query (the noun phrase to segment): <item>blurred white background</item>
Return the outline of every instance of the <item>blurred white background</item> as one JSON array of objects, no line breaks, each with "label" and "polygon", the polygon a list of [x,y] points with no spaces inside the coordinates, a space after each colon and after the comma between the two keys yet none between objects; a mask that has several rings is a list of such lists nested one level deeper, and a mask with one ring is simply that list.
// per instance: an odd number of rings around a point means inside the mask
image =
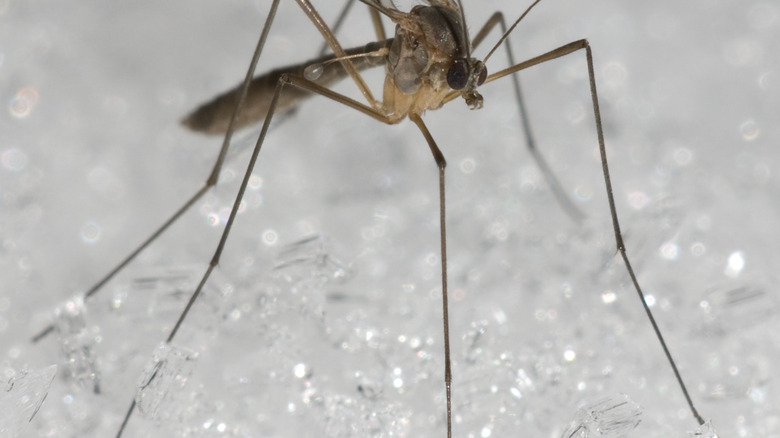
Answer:
[{"label": "blurred white background", "polygon": [[[47,398],[32,422],[5,420],[21,436],[113,436],[135,392],[135,386],[156,345],[165,338],[214,249],[248,154],[238,154],[228,163],[223,183],[89,303],[82,340],[95,379],[69,377],[62,341],[55,334],[34,345],[29,338],[52,322],[55,308],[93,285],[204,182],[221,141],[187,132],[177,124],[193,107],[240,82],[269,7],[269,1],[70,2],[0,0],[0,169],[0,362],[6,381],[58,364]],[[135,413],[125,436],[445,436],[436,171],[425,142],[410,122],[388,127],[324,99],[313,99],[271,130],[246,201],[221,264],[174,344],[198,354],[185,387],[171,389],[155,415]],[[771,1],[702,0],[657,2],[543,0],[511,35],[518,61],[584,37],[592,44],[616,199],[629,253],[698,408],[724,437],[779,437],[780,399],[774,375],[778,353],[777,251],[780,85],[780,8]],[[484,85],[485,109],[470,112],[460,99],[424,118],[448,159],[448,210],[455,436],[560,436],[579,406],[613,393],[626,393],[643,408],[643,421],[630,437],[685,437],[695,426],[615,251],[593,126],[584,52],[520,74],[539,147],[587,219],[578,225],[564,215],[526,150],[508,81]],[[283,1],[258,71],[307,60],[319,51],[319,37],[294,2]],[[484,0],[465,4],[472,34],[497,9],[514,21],[528,3]],[[365,44],[373,35],[363,5],[353,10],[340,36],[345,46]],[[314,2],[329,23],[338,14],[337,2]],[[502,51],[487,64],[491,72],[506,65]],[[323,239],[311,244],[289,246],[313,234]],[[253,143],[254,131],[237,135],[238,143]],[[336,88],[354,96],[351,83]],[[381,84],[381,70],[367,76]]]}]

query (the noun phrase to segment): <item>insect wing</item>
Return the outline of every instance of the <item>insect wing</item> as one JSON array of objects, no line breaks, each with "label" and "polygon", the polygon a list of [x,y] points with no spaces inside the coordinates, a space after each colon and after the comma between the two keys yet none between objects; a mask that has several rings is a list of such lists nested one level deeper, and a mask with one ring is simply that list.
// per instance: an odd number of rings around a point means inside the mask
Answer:
[{"label": "insect wing", "polygon": [[424,0],[424,3],[426,3],[432,6],[440,6],[445,7],[456,10],[459,9],[457,4],[455,1],[449,0]]},{"label": "insect wing", "polygon": [[408,14],[399,10],[398,10],[396,6],[392,0],[359,0],[370,7],[372,7],[393,20],[394,22],[400,20]]}]

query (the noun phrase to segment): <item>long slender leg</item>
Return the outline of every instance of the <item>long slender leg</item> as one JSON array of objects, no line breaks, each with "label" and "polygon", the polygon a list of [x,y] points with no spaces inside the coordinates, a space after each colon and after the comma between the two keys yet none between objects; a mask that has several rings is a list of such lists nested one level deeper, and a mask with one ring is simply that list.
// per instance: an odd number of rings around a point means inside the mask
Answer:
[{"label": "long slender leg", "polygon": [[[254,53],[239,95],[238,102],[232,115],[216,161],[204,185],[192,196],[169,218],[117,265],[102,278],[86,291],[83,297],[85,302],[101,290],[103,286],[130,263],[145,249],[170,227],[174,223],[212,187],[216,185],[231,142],[237,117],[243,108],[248,89],[254,74],[255,68],[264,47],[272,21],[278,7],[279,0],[274,0],[272,4],[264,27]],[[54,331],[54,326],[50,325],[31,338],[31,342],[38,342]]]},{"label": "long slender leg", "polygon": [[[203,195],[207,189],[216,184],[232,137],[237,116],[242,110],[246,95],[248,89],[278,7],[279,0],[274,0],[270,9],[244,81],[239,99],[228,126],[218,158],[204,187],[192,198],[180,210],[143,244],[124,262],[119,267],[116,272],[112,271],[106,281],[117,272],[161,233]],[[181,323],[191,307],[212,269],[214,265],[210,264],[206,274],[196,290],[166,341],[168,343],[172,340]],[[120,438],[136,406],[134,398],[116,435]],[[237,208],[234,208],[230,217],[231,221],[227,223],[226,229],[230,227]],[[246,177],[240,190],[243,195],[247,181]],[[277,96],[275,96],[272,105],[276,104]],[[222,240],[219,248],[223,246]],[[268,128],[265,124],[264,130]]]},{"label": "long slender leg", "polygon": [[[207,269],[197,287],[167,338],[165,343],[171,343],[202,290],[212,271],[217,266],[237,213],[250,176],[269,126],[281,92],[285,85],[291,84],[319,93],[357,109],[385,123],[392,123],[388,118],[374,109],[377,105],[351,61],[347,60],[341,63],[355,81],[373,107],[366,106],[343,96],[338,95],[305,80],[297,80],[284,75],[280,79],[269,108],[268,113],[240,188],[217,248]],[[274,0],[246,76],[238,102],[229,123],[219,155],[205,185],[179,210],[133,253],[86,295],[87,298],[93,294],[175,221],[211,187],[216,184],[232,137],[237,116],[241,111],[252,77],[277,9],[279,0]],[[304,11],[321,32],[337,56],[344,56],[343,51],[333,35],[307,0],[296,0]],[[134,411],[136,403],[133,399],[116,436],[121,437]],[[448,429],[450,429],[450,400],[448,383]],[[51,326],[35,338],[40,339],[52,331]],[[447,348],[447,374],[449,377],[449,348]],[[443,173],[441,177],[442,203],[443,201]],[[380,23],[377,28],[378,36],[382,31]]]},{"label": "long slender leg", "polygon": [[[334,35],[338,33],[349,11],[354,3],[354,0],[347,0],[345,4],[333,25],[329,26]],[[319,56],[325,55],[328,48],[329,47],[327,41],[323,41],[318,52]]]},{"label": "long slender leg", "polygon": [[[371,19],[374,26],[377,39],[377,41],[382,41],[386,39],[386,36],[380,15],[374,8],[368,8]],[[354,0],[348,0],[339,15],[334,24],[330,28],[333,34],[337,34],[354,2]],[[320,47],[319,56],[324,56],[329,46],[326,40],[324,41]]]},{"label": "long slender leg", "polygon": [[350,59],[346,59],[346,53],[330,29],[311,4],[309,0],[296,0],[300,7],[319,31],[333,52],[336,57],[342,58],[340,62],[349,75],[353,80],[363,95],[373,108],[379,108],[379,103],[373,96],[364,80],[355,67]]},{"label": "long slender leg", "polygon": [[694,417],[699,424],[704,424],[704,420],[695,408],[686,386],[661,332],[649,307],[628,257],[618,219],[608,165],[600,111],[596,87],[591,48],[587,40],[583,39],[565,45],[546,53],[493,74],[488,77],[486,82],[492,81],[529,67],[585,49],[591,95],[597,133],[603,173],[617,250],[624,262],[628,273],[642,305],[674,374],[679,386]]},{"label": "long slender leg", "polygon": [[[166,340],[166,344],[172,342],[214,269],[218,265],[236,218],[239,207],[266,136],[281,94],[285,87],[290,85],[316,93],[364,113],[383,123],[390,124],[394,122],[384,114],[368,106],[300,77],[283,74],[279,80],[269,107],[269,111],[263,125],[234,202],[228,219],[215,252],[203,276]],[[421,129],[430,147],[439,168],[440,213],[441,231],[442,275],[443,313],[445,341],[445,380],[447,404],[447,419],[448,437],[451,437],[451,376],[448,321],[446,251],[444,172],[446,162],[441,152],[419,116],[409,116]],[[134,410],[136,403],[133,399],[116,438],[120,438]]]},{"label": "long slender leg", "polygon": [[[242,111],[246,97],[255,69],[263,48],[280,0],[273,0],[261,35],[239,95],[238,102],[233,112],[216,161],[204,185],[200,188],[172,215],[146,239],[104,276],[85,292],[83,296],[84,300],[88,300],[102,289],[106,284],[129,264],[144,250],[170,227],[174,223],[212,187],[216,185],[230,145],[236,124],[237,116]],[[55,325],[49,325],[32,337],[31,342],[38,342],[53,332]],[[308,0],[297,0],[312,20],[316,22],[311,13],[315,13]],[[351,74],[358,74],[351,62],[347,61],[350,67],[346,70]],[[372,17],[376,15],[375,21],[379,18],[377,12],[371,9]],[[378,36],[384,32],[381,28],[377,28]],[[330,33],[330,39],[326,37],[326,41],[336,40]],[[325,26],[325,31],[330,32]]]},{"label": "long slender leg", "polygon": [[446,213],[445,190],[445,175],[446,161],[435,141],[420,117],[417,115],[412,114],[408,117],[418,126],[424,136],[430,148],[439,171],[440,225],[442,292],[442,306],[445,359],[445,377],[446,399],[447,423],[447,434],[448,438],[452,437],[452,401],[451,388],[452,380],[451,369],[448,303],[447,261],[446,238]]},{"label": "long slender leg", "polygon": [[[562,185],[538,149],[524,101],[519,79],[519,75],[515,72],[511,77],[519,115],[525,136],[525,142],[528,149],[551,188],[554,195],[566,214],[575,222],[580,223],[585,215],[576,207],[568,196]],[[508,31],[502,12],[495,12],[482,27],[472,41],[472,45],[476,47],[481,43],[490,31],[499,25],[503,35]],[[516,64],[509,39],[505,39],[504,43],[510,67]]]},{"label": "long slender leg", "polygon": [[370,17],[374,26],[377,41],[382,41],[387,39],[386,33],[382,21],[381,16],[378,11],[372,8],[369,8]]},{"label": "long slender leg", "polygon": [[[269,108],[269,112],[264,124],[246,173],[217,249],[204,275],[165,342],[171,342],[190,310],[214,268],[218,263],[233,224],[250,175],[269,126],[281,91],[284,85],[289,82],[287,75],[283,75],[280,81]],[[237,116],[241,111],[252,77],[272,24],[279,4],[279,0],[274,0],[272,4],[248,70],[236,108],[232,116],[223,142],[223,146],[213,169],[207,181],[208,187],[215,185],[225,158],[232,135]],[[328,28],[311,5],[308,0],[296,0],[307,15],[321,32],[336,56],[345,56],[344,51]],[[351,61],[347,59],[341,63],[358,85],[361,90],[373,107],[378,106],[370,92]],[[117,433],[117,438],[121,437],[136,406],[135,400],[133,400]],[[183,211],[170,220],[155,234],[161,234]],[[364,107],[363,112],[371,113],[376,111],[348,98],[355,105]],[[196,198],[186,204],[187,208],[203,195],[199,192]],[[46,329],[41,336],[51,333],[52,329]],[[383,115],[376,113],[374,117],[382,120]],[[146,243],[135,252],[139,252],[149,243]]]},{"label": "long slender leg", "polygon": [[[83,298],[86,302],[103,288],[103,286],[120,272],[174,223],[212,187],[216,185],[230,145],[236,124],[237,116],[243,109],[247,94],[255,69],[263,48],[280,0],[274,0],[269,11],[264,27],[241,89],[238,102],[231,116],[226,133],[224,137],[220,151],[210,174],[203,186],[196,191],[181,207],[128,255],[84,293]],[[31,342],[38,342],[53,332],[55,325],[49,325],[32,337]],[[306,5],[311,6],[307,0],[298,1],[307,13]],[[377,12],[371,9],[372,16],[376,22],[379,18]],[[342,14],[343,16],[354,0],[350,0]],[[377,35],[383,34],[380,20]],[[339,17],[340,22],[343,17]],[[354,68],[350,62],[350,66]]]},{"label": "long slender leg", "polygon": [[[281,94],[285,86],[292,85],[317,93],[360,111],[384,123],[392,123],[385,115],[370,107],[347,97],[334,92],[305,79],[284,74],[279,79],[271,101],[268,112],[242,181],[241,185],[235,199],[228,219],[215,252],[204,274],[166,340],[166,343],[171,343],[201,292],[204,286],[214,269],[218,264],[237,215],[239,207],[247,186],[263,143],[266,136]],[[116,436],[120,438],[136,406],[135,400],[133,399]],[[266,25],[269,27],[273,18],[270,14]],[[265,43],[262,36],[258,44]],[[255,53],[259,57],[259,47]],[[279,2],[275,0],[274,6]]]},{"label": "long slender leg", "polygon": [[588,68],[590,88],[597,131],[604,178],[616,242],[616,247],[622,258],[642,305],[672,369],[689,407],[694,417],[700,425],[704,425],[704,420],[695,408],[686,386],[673,359],[644,295],[628,257],[618,219],[608,165],[600,111],[596,87],[592,55],[592,51],[587,41],[582,39],[585,50]]}]

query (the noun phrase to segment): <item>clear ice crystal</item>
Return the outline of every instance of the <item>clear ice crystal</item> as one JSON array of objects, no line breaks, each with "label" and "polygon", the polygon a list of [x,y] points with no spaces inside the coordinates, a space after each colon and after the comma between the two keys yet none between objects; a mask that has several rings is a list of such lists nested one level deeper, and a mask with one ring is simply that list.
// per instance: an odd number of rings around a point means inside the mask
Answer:
[{"label": "clear ice crystal", "polygon": [[65,336],[82,333],[86,328],[86,309],[82,296],[77,296],[60,305],[55,311],[56,321],[56,328],[60,334]]},{"label": "clear ice crystal", "polygon": [[126,286],[129,290],[122,290],[115,293],[113,306],[117,308],[123,305],[127,306],[131,304],[128,300],[128,296],[151,296],[150,302],[144,302],[144,312],[164,319],[169,315],[176,315],[180,312],[182,301],[188,299],[203,272],[203,267],[198,265],[163,265],[159,266],[146,267],[133,278],[132,283]]},{"label": "clear ice crystal", "polygon": [[100,393],[100,374],[94,351],[97,334],[88,326],[86,318],[86,308],[82,297],[78,296],[66,302],[55,310],[55,327],[59,336],[60,348],[65,366],[64,376],[79,388],[88,388],[95,393]]},{"label": "clear ice crystal", "polygon": [[0,385],[0,436],[17,436],[27,424],[31,422],[41,407],[46,398],[51,384],[57,371],[57,365],[51,365],[41,369],[29,372],[25,370],[19,373],[7,369],[6,375],[12,376]]},{"label": "clear ice crystal", "polygon": [[591,403],[579,409],[567,430],[562,434],[561,438],[594,438],[598,437],[611,438],[618,438],[624,436],[637,427],[641,420],[641,408],[626,395],[622,394],[615,394]]},{"label": "clear ice crystal", "polygon": [[703,425],[701,425],[696,429],[688,433],[689,438],[718,438],[717,432],[713,426],[711,420],[707,420]]},{"label": "clear ice crystal", "polygon": [[274,269],[275,273],[291,283],[296,284],[300,287],[320,287],[331,281],[344,281],[352,277],[352,271],[350,266],[341,262],[331,254],[326,240],[323,236],[316,235],[282,247],[277,257]]},{"label": "clear ice crystal", "polygon": [[325,436],[351,437],[360,438],[367,437],[402,436],[409,436],[412,411],[397,403],[366,403],[348,396],[336,394],[323,396],[324,408]]},{"label": "clear ice crystal", "polygon": [[780,301],[775,294],[770,293],[765,289],[757,287],[745,286],[726,290],[718,289],[708,294],[705,299],[699,302],[699,307],[704,315],[703,322],[698,329],[708,333],[726,334],[755,326],[774,317],[780,309]]},{"label": "clear ice crystal", "polygon": [[174,414],[173,410],[167,409],[172,403],[176,393],[184,388],[193,370],[194,362],[197,358],[197,353],[188,350],[171,344],[161,343],[154,351],[152,359],[145,369],[138,381],[135,399],[139,413],[147,417],[156,419],[169,418]]},{"label": "clear ice crystal", "polygon": [[328,291],[326,287],[345,283],[351,279],[353,275],[351,267],[333,256],[328,240],[322,236],[317,235],[286,245],[280,249],[275,257],[272,275],[272,289],[277,293],[286,290],[285,297],[282,302],[294,308],[301,314],[307,314],[314,318],[321,317],[326,301],[330,299],[339,299],[338,292]]}]

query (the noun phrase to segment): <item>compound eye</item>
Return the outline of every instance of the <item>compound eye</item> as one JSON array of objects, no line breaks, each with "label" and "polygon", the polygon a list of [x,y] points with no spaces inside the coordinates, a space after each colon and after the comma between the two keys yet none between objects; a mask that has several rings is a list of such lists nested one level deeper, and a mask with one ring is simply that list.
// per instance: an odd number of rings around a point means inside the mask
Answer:
[{"label": "compound eye", "polygon": [[449,87],[454,90],[458,90],[462,89],[467,85],[469,69],[466,60],[462,59],[457,59],[447,72],[447,82]]},{"label": "compound eye", "polygon": [[487,69],[485,65],[481,61],[477,61],[477,62],[474,67],[476,75],[477,75],[477,86],[482,85],[485,81],[487,77]]}]

